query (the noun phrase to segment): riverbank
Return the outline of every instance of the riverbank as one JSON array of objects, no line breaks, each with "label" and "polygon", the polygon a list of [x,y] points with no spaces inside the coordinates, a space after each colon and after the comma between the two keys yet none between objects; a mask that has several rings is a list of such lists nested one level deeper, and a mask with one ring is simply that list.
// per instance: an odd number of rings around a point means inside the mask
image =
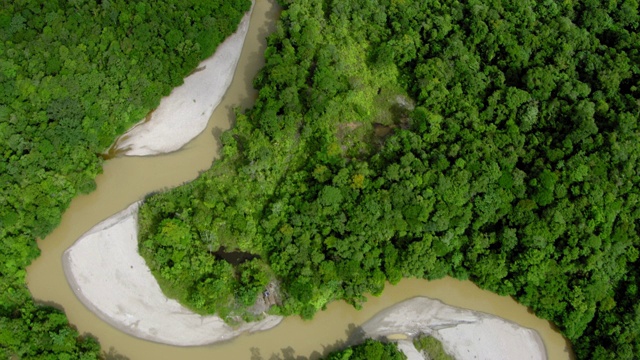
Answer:
[{"label": "riverbank", "polygon": [[[547,360],[545,345],[537,332],[501,318],[484,313],[446,305],[440,301],[422,297],[417,297],[397,304],[382,311],[361,326],[364,336],[376,339],[397,337],[401,333],[410,338],[422,334],[430,335],[442,342],[445,351],[458,360],[476,360],[480,359],[495,360],[526,359],[533,360]],[[403,340],[398,343],[410,359],[415,359],[417,351],[409,341]]]},{"label": "riverbank", "polygon": [[[190,311],[176,301],[165,296],[143,259],[138,253],[137,235],[137,215],[140,202],[136,202],[124,210],[101,222],[86,233],[63,254],[63,269],[72,289],[83,304],[99,317],[119,330],[142,339],[177,346],[197,346],[229,340],[243,333],[270,329],[279,324],[283,318],[269,315],[263,321],[245,324],[233,329],[217,316],[201,316]],[[429,334],[442,342],[445,350],[459,360],[474,359],[520,359],[543,360],[547,358],[544,345],[537,332],[492,315],[445,305],[441,301],[418,297],[404,301],[382,311],[360,326],[364,336],[374,338],[397,338],[400,333],[410,338],[421,333]],[[416,354],[409,340],[402,343],[405,352]]]},{"label": "riverbank", "polygon": [[[237,328],[232,328],[216,316],[201,316],[190,311],[176,301],[165,296],[137,249],[137,213],[140,202],[136,202],[124,210],[101,222],[86,233],[63,254],[63,268],[71,288],[84,305],[104,321],[123,332],[147,340],[177,346],[197,346],[229,340],[242,334],[271,329],[280,323],[282,317],[270,316],[259,322],[244,324]],[[458,360],[475,359],[547,359],[544,344],[536,332],[498,317],[479,312],[448,306],[439,301],[422,297],[418,297],[401,302],[380,312],[361,326],[364,336],[374,338],[393,338],[402,333],[409,338],[422,333],[429,334],[442,342],[446,351]],[[410,341],[401,341],[403,351],[414,358],[417,353]]]},{"label": "riverbank", "polygon": [[[136,337],[160,343],[181,346],[203,345],[228,340],[242,333],[263,330],[277,325],[282,318],[270,316],[259,322],[246,324],[233,329],[217,316],[201,316],[190,311],[177,302],[165,296],[137,250],[137,213],[139,201],[93,227],[63,253],[63,270],[72,290],[84,305],[103,320],[119,330]],[[111,147],[123,155],[153,155],[177,150],[205,129],[213,111],[220,103],[231,83],[243,48],[255,2],[253,0],[251,9],[242,19],[236,32],[220,44],[215,54],[200,64],[197,70],[185,80],[183,85],[173,90],[171,95],[162,99],[160,106],[146,119],[131,129]]]},{"label": "riverbank", "polygon": [[235,33],[230,36],[218,46],[214,55],[200,63],[195,71],[185,79],[183,84],[173,89],[169,96],[162,99],[158,107],[143,120],[134,126],[114,142],[109,152],[129,156],[144,156],[161,154],[178,150],[194,138],[204,130],[214,110],[220,103],[231,83],[240,57],[248,30],[251,16],[255,4],[253,0],[251,8],[243,17]]},{"label": "riverbank", "polygon": [[201,316],[190,311],[176,301],[165,296],[137,249],[137,213],[140,202],[136,202],[124,210],[101,222],[86,233],[63,254],[63,268],[70,286],[82,303],[99,317],[111,325],[124,332],[143,339],[166,344],[181,346],[192,346],[209,344],[228,340],[246,332],[253,332],[269,329],[275,326],[281,321],[281,317],[269,316],[259,322],[244,324],[237,328],[232,328],[217,316]]},{"label": "riverbank", "polygon": [[[320,313],[310,323],[291,316],[269,331],[259,332],[212,346],[190,347],[167,346],[156,342],[142,340],[107,324],[94,316],[69,289],[60,264],[62,252],[98,222],[119,211],[146,194],[190,180],[199,172],[209,167],[212,160],[210,153],[217,145],[212,136],[200,136],[181,151],[164,156],[140,157],[122,157],[106,162],[104,173],[97,178],[97,190],[88,195],[76,197],[63,217],[61,225],[49,236],[39,243],[43,254],[28,269],[29,287],[38,300],[59,304],[68,312],[71,322],[82,332],[96,335],[105,350],[112,354],[125,356],[133,360],[186,358],[191,359],[247,359],[261,354],[263,358],[282,357],[284,352],[311,359],[318,359],[323,348],[346,341],[349,333],[344,331],[361,324],[388,306],[414,296],[435,297],[457,306],[493,313],[539,330],[550,347],[550,359],[571,359],[566,353],[567,343],[547,322],[536,318],[513,300],[481,290],[469,282],[463,282],[448,278],[433,281],[404,279],[396,286],[388,286],[380,297],[369,296],[363,310],[357,311],[344,302],[335,302],[328,305],[327,310]],[[216,130],[228,128],[228,109],[236,106],[249,107],[255,93],[250,83],[262,64],[262,54],[266,46],[265,36],[274,30],[279,8],[274,0],[257,2],[247,40],[233,85],[214,115],[214,124],[209,127]],[[99,262],[95,261],[88,267],[100,267]]]}]

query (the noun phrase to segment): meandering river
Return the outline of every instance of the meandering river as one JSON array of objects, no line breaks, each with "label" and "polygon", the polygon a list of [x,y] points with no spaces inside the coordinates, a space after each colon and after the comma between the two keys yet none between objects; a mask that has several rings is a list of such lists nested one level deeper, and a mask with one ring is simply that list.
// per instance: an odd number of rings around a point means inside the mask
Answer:
[{"label": "meandering river", "polygon": [[303,321],[298,318],[286,318],[277,328],[264,332],[246,335],[226,343],[201,347],[175,347],[154,343],[128,336],[105,323],[83,306],[71,290],[63,273],[61,260],[62,254],[77,239],[94,225],[140,199],[147,193],[178,185],[196,177],[200,171],[207,169],[218,155],[219,143],[217,139],[220,133],[230,127],[234,107],[250,107],[257,93],[252,89],[252,79],[264,63],[263,54],[266,45],[265,36],[274,29],[279,10],[274,0],[256,0],[249,30],[234,79],[222,102],[212,116],[207,129],[180,151],[166,155],[147,157],[123,157],[111,159],[104,164],[104,172],[96,179],[97,189],[93,193],[75,198],[66,212],[59,227],[39,244],[43,254],[27,269],[28,286],[37,300],[62,308],[81,333],[89,333],[98,338],[104,349],[114,359],[129,358],[133,360],[144,359],[292,359],[302,357],[314,359],[347,342],[354,329],[381,310],[400,301],[416,296],[425,296],[439,299],[450,305],[491,313],[538,331],[544,342],[550,359],[571,359],[569,344],[548,322],[537,318],[525,307],[520,305],[510,298],[496,295],[478,288],[470,282],[463,282],[448,278],[431,282],[420,280],[403,280],[398,286],[388,286],[381,297],[370,297],[362,310],[358,311],[343,302],[330,303],[326,311],[320,313],[311,321]]}]

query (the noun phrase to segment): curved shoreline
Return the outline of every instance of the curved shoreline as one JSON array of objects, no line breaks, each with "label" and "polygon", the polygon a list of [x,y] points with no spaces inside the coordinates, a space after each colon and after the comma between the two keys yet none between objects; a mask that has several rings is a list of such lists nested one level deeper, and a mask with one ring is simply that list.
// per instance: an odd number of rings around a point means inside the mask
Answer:
[{"label": "curved shoreline", "polygon": [[132,127],[112,144],[108,152],[129,156],[145,156],[154,155],[177,151],[203,131],[216,107],[220,104],[231,83],[242,52],[244,43],[249,27],[251,15],[256,1],[252,0],[251,8],[243,17],[235,33],[226,38],[217,48],[213,55],[200,63],[192,74],[186,77],[183,84],[173,89],[170,94],[162,99],[158,107],[145,118]]},{"label": "curved shoreline", "polygon": [[237,328],[232,328],[217,316],[201,316],[180,305],[177,301],[166,297],[162,292],[156,280],[137,250],[137,213],[140,202],[136,202],[124,210],[97,224],[65,251],[62,258],[64,272],[72,289],[81,302],[104,321],[124,332],[143,339],[176,346],[193,346],[210,344],[231,339],[243,333],[270,329],[278,324],[283,318],[275,316],[268,316],[262,321],[244,324]]},{"label": "curved shoreline", "polygon": [[[137,213],[141,200],[93,227],[64,252],[62,262],[65,275],[74,292],[83,304],[104,321],[123,332],[147,340],[177,346],[198,346],[229,340],[242,334],[271,329],[282,321],[282,316],[268,316],[262,321],[244,324],[234,329],[217,316],[203,316],[193,313],[175,300],[166,298],[143,258],[138,254],[137,231]],[[374,338],[397,338],[398,334],[403,334],[410,338],[422,333],[429,334],[442,342],[446,351],[460,360],[483,358],[488,359],[518,359],[547,360],[545,346],[537,332],[493,315],[446,305],[440,301],[418,296],[394,305],[380,312],[361,326],[364,336]],[[403,341],[404,351],[414,359],[416,354],[409,341]]]},{"label": "curved shoreline", "polygon": [[[394,305],[382,311],[363,324],[361,328],[367,338],[393,338],[403,334],[410,338],[423,334],[431,335],[442,343],[445,351],[457,360],[489,359],[494,360],[526,359],[535,360],[547,360],[546,346],[537,332],[496,316],[476,311],[446,305],[440,301],[423,297],[416,297]],[[417,351],[409,340],[398,341],[403,352],[411,359],[421,359],[416,356]]]},{"label": "curved shoreline", "polygon": [[[136,202],[124,210],[95,225],[63,253],[62,260],[64,274],[74,293],[83,304],[101,319],[121,331],[139,338],[165,344],[180,346],[193,346],[210,344],[231,339],[243,333],[269,329],[280,323],[282,317],[268,316],[260,322],[246,323],[237,328],[232,328],[217,316],[201,316],[184,307],[176,301],[165,296],[137,249],[137,212],[140,202]],[[214,110],[220,103],[231,83],[243,48],[255,2],[252,0],[251,8],[243,17],[236,31],[218,46],[214,55],[199,64],[198,69],[184,80],[184,84],[174,89],[170,95],[162,99],[158,108],[145,119],[134,126],[111,145],[112,151],[129,156],[141,156],[162,154],[178,150],[204,130]]]},{"label": "curved shoreline", "polygon": [[[89,303],[88,302],[88,294],[86,295],[81,291],[79,286],[80,282],[76,281],[75,277],[69,276],[69,274],[75,270],[71,269],[78,264],[73,265],[75,263],[71,260],[75,258],[72,256],[68,258],[67,254],[65,253],[63,262],[65,274],[67,274],[67,280],[71,285],[76,295],[86,306],[90,308],[92,312],[96,314],[101,318],[111,325],[123,331],[124,333],[131,334],[131,332],[125,329],[122,329],[121,326],[135,327],[139,331],[142,323],[140,322],[136,324],[134,323],[128,323],[128,325],[114,325],[114,323],[111,319],[107,318],[107,314]],[[105,230],[111,226],[116,226],[117,221],[112,221],[114,222],[110,225],[107,223],[100,223],[105,227],[102,229],[98,229],[98,225],[94,226],[89,232],[82,236],[83,238],[96,232]],[[96,261],[87,261],[89,267],[99,268],[101,264]],[[186,351],[185,349],[177,350],[170,350],[166,347],[159,347],[162,354],[167,354],[164,352],[171,351]],[[268,329],[276,324],[271,325],[267,323],[265,323],[263,328],[253,328],[252,331],[257,331],[263,329]],[[102,284],[102,288],[108,288],[108,291],[115,292],[110,285],[105,285],[108,283],[106,282]],[[156,340],[149,338],[142,337],[146,339],[152,341],[161,343],[162,341]],[[107,280],[113,281],[116,277],[114,276]],[[137,255],[137,243],[134,251]],[[222,341],[226,339],[230,339],[231,337],[222,339],[216,341]],[[207,358],[211,358],[211,355],[207,353]],[[127,271],[126,265],[122,270]],[[279,329],[273,331],[278,333],[281,328]],[[200,351],[197,349],[191,349],[187,351],[195,350],[196,351]],[[304,342],[304,338],[301,342],[299,339],[298,343]],[[291,341],[292,344],[296,343],[296,341]],[[78,234],[72,237],[77,238]],[[297,334],[298,333],[294,328],[294,332]],[[276,341],[271,340],[270,344]],[[133,334],[137,337],[141,337],[141,336]],[[113,242],[109,241],[112,246]],[[262,334],[261,336],[268,335],[266,334]],[[211,350],[211,348],[208,348],[207,351]],[[149,355],[145,352],[145,356]],[[144,351],[147,351],[146,346]],[[176,345],[182,345],[180,344],[173,344]],[[281,336],[282,338],[287,336]],[[210,341],[205,343],[211,343]],[[170,300],[167,299],[165,302]],[[69,251],[72,249],[70,247]],[[246,345],[247,347],[250,345]]]}]

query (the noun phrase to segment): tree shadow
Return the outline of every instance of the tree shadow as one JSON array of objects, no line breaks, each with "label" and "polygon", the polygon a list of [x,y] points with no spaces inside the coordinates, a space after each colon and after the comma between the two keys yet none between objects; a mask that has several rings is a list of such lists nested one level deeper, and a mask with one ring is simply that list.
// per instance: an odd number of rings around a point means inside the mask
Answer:
[{"label": "tree shadow", "polygon": [[296,354],[296,350],[292,346],[281,349],[279,353],[274,353],[267,355],[262,355],[260,349],[256,347],[251,347],[251,360],[319,360],[327,357],[331,353],[338,350],[364,342],[365,338],[363,330],[359,327],[352,323],[348,325],[347,329],[345,330],[346,340],[338,340],[331,344],[319,345],[323,350],[317,350],[306,356]]},{"label": "tree shadow", "polygon": [[36,300],[34,300],[36,304],[37,305],[43,308],[52,308],[62,312],[66,312],[65,311],[64,307],[60,304],[52,301],[46,301],[34,299]]},{"label": "tree shadow", "polygon": [[129,357],[128,357],[117,352],[114,347],[111,347],[108,352],[103,352],[102,357],[106,360],[129,360]]}]

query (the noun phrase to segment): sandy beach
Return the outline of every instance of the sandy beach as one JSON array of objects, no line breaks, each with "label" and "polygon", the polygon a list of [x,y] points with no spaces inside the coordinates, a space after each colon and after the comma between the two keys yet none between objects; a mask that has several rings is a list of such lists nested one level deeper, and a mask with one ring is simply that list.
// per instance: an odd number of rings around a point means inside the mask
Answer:
[{"label": "sandy beach", "polygon": [[[492,315],[460,308],[449,306],[439,301],[423,297],[418,297],[404,301],[384,310],[362,325],[362,329],[366,337],[377,339],[382,339],[403,334],[412,337],[421,334],[428,334],[441,341],[446,352],[458,360],[510,360],[514,359],[529,360],[547,360],[545,347],[538,333],[532,330]],[[416,359],[415,349],[410,342],[403,340],[399,342],[400,347],[410,359]]]},{"label": "sandy beach", "polygon": [[281,321],[281,317],[269,316],[259,322],[245,324],[233,329],[216,316],[201,316],[190,311],[176,301],[165,296],[143,259],[138,253],[137,234],[137,214],[139,201],[97,225],[84,235],[63,254],[63,265],[66,277],[73,290],[84,305],[106,322],[122,331],[134,336],[148,340],[172,345],[185,346],[203,345],[228,340],[243,333],[265,330],[277,325]]},{"label": "sandy beach", "polygon": [[[137,234],[137,202],[95,226],[78,240],[63,254],[63,268],[69,284],[82,303],[107,323],[133,336],[160,343],[182,346],[191,346],[209,344],[230,339],[242,333],[264,330],[275,326],[281,321],[281,317],[269,316],[259,322],[246,324],[233,329],[216,316],[201,316],[190,311],[176,301],[165,296],[143,259],[138,253]],[[179,149],[205,129],[212,112],[222,99],[232,81],[248,29],[254,1],[250,10],[243,18],[236,32],[219,45],[214,55],[201,63],[193,74],[185,79],[184,84],[174,89],[170,95],[164,98],[148,120],[142,121],[131,129],[117,141],[117,147],[127,155],[143,156],[171,152]]]},{"label": "sandy beach", "polygon": [[124,155],[131,156],[145,156],[171,152],[178,150],[204,130],[214,110],[220,103],[231,83],[241,54],[244,42],[249,26],[251,15],[255,1],[252,1],[252,7],[243,17],[236,32],[219,45],[214,55],[199,64],[196,71],[184,79],[184,83],[180,86],[173,89],[170,95],[162,99],[159,106],[151,113],[148,119],[144,119],[130,129],[117,140],[112,148]]}]

